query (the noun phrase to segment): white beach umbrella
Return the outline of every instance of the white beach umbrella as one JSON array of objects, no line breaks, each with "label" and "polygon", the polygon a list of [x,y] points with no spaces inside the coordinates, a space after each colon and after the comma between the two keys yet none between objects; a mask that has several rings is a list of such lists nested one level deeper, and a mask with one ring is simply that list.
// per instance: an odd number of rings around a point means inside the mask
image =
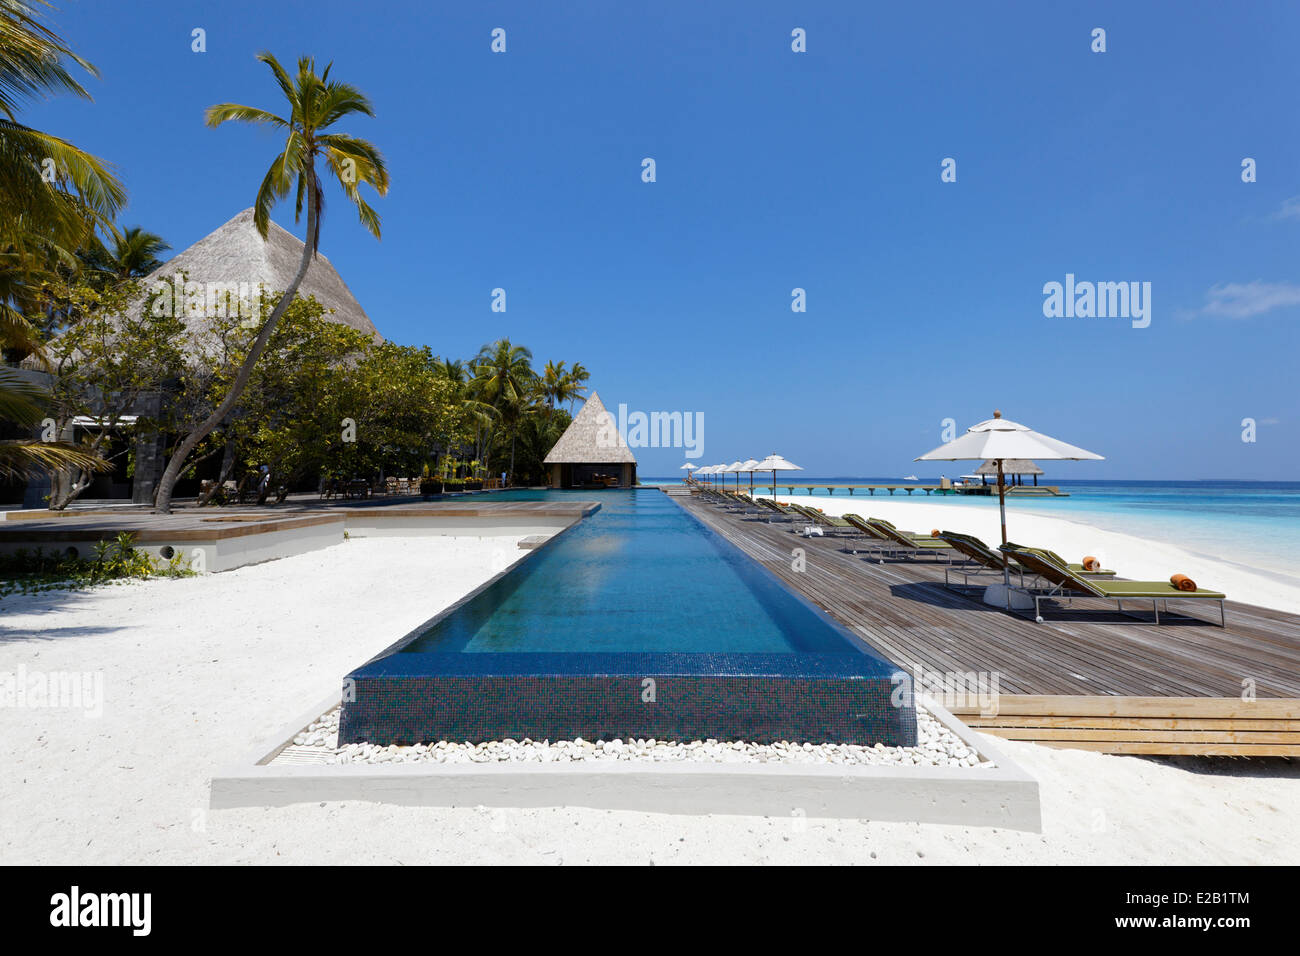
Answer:
[{"label": "white beach umbrella", "polygon": [[[713,466],[712,474],[720,476],[724,474],[728,467],[725,463],[720,463]],[[725,479],[722,479],[723,484],[725,485]]]},{"label": "white beach umbrella", "polygon": [[753,472],[758,469],[759,461],[751,458],[745,461],[741,466],[741,470],[749,473],[750,481],[750,492],[751,498],[753,493]]},{"label": "white beach umbrella", "polygon": [[687,483],[689,483],[692,477],[691,471],[697,469],[700,467],[692,462],[689,461],[680,466],[679,470],[688,470]]},{"label": "white beach umbrella", "polygon": [[969,428],[965,434],[913,460],[962,460],[975,459],[996,461],[1002,536],[1002,544],[1007,543],[1003,464],[1010,459],[1067,460],[1104,460],[1102,456],[1031,430],[1026,426],[1001,418],[1001,411],[995,411],[994,417]]},{"label": "white beach umbrella", "polygon": [[739,474],[744,471],[744,462],[737,460],[726,468],[727,473],[731,473],[736,475],[736,488],[739,489]]},{"label": "white beach umbrella", "polygon": [[802,467],[790,462],[780,455],[774,453],[756,464],[755,471],[771,471],[773,475],[772,493],[775,500],[776,494],[776,471],[784,471],[803,470]]}]

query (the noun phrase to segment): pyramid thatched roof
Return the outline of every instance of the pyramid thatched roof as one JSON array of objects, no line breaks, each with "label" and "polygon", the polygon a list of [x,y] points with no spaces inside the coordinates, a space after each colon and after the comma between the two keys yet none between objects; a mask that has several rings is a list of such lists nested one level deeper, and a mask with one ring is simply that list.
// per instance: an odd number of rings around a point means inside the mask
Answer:
[{"label": "pyramid thatched roof", "polygon": [[546,464],[607,464],[636,463],[636,459],[619,434],[616,421],[606,410],[597,393],[593,391],[582,408],[544,460]]},{"label": "pyramid thatched roof", "polygon": [[[1007,475],[1040,475],[1044,474],[1043,470],[1032,461],[1027,459],[1005,459],[1003,463],[1003,473]],[[997,460],[987,460],[973,473],[979,475],[988,475],[997,476]]]},{"label": "pyramid thatched roof", "polygon": [[[250,207],[166,262],[142,281],[146,291],[160,280],[166,281],[179,272],[184,272],[188,280],[203,283],[261,283],[267,294],[281,292],[289,286],[300,264],[303,242],[274,222],[269,223],[267,239],[263,240],[254,223],[254,210]],[[327,258],[318,252],[297,292],[301,297],[312,296],[330,312],[322,318],[345,324],[382,341],[371,320]]]}]

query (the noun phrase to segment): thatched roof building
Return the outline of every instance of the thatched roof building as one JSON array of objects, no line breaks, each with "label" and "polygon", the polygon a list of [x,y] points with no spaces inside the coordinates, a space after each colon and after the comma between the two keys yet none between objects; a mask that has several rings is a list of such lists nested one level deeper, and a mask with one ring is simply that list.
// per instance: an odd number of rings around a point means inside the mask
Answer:
[{"label": "thatched roof building", "polygon": [[[1032,476],[1034,485],[1037,485],[1038,476],[1044,474],[1043,470],[1031,460],[1025,459],[1004,459],[1003,464],[1003,475],[1012,484],[1019,484],[1022,476]],[[987,460],[973,473],[977,475],[997,477],[997,460]]]},{"label": "thatched roof building", "polygon": [[604,406],[597,393],[593,391],[577,415],[544,460],[550,474],[550,486],[556,488],[633,487],[636,483],[636,460],[619,433],[617,423]]},{"label": "thatched roof building", "polygon": [[[263,240],[254,223],[254,210],[250,207],[166,262],[142,281],[145,290],[182,272],[186,274],[187,280],[207,284],[260,284],[268,294],[281,292],[289,286],[300,264],[303,242],[272,221],[269,225],[267,238]],[[331,312],[323,317],[344,324],[382,341],[375,326],[326,256],[317,253],[297,293],[303,297],[312,296]]]},{"label": "thatched roof building", "polygon": [[[1044,474],[1043,470],[1032,461],[1025,459],[1004,459],[1003,464],[1003,475],[1040,475]],[[987,460],[973,474],[996,476],[997,472],[997,460]]]}]

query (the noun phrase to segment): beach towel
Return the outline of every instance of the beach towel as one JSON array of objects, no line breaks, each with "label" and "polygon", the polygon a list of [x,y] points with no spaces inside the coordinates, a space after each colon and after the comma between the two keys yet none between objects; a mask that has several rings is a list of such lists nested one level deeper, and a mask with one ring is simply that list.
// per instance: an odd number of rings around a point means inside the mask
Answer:
[{"label": "beach towel", "polygon": [[1193,592],[1197,590],[1197,586],[1194,581],[1184,574],[1176,573],[1170,577],[1170,582],[1177,590],[1188,592]]}]

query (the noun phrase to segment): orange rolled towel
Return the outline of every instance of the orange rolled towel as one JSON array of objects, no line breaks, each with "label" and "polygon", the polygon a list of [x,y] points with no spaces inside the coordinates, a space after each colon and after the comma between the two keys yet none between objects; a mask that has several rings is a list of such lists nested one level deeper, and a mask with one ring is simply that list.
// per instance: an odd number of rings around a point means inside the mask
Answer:
[{"label": "orange rolled towel", "polygon": [[940,536],[941,532],[939,529],[932,529],[931,536],[936,538]]},{"label": "orange rolled towel", "polygon": [[1084,570],[1091,571],[1100,570],[1100,562],[1095,556],[1085,556],[1082,561],[1081,564]]},{"label": "orange rolled towel", "polygon": [[1176,573],[1170,577],[1170,582],[1177,590],[1190,592],[1197,590],[1197,586],[1194,581],[1184,574]]}]

